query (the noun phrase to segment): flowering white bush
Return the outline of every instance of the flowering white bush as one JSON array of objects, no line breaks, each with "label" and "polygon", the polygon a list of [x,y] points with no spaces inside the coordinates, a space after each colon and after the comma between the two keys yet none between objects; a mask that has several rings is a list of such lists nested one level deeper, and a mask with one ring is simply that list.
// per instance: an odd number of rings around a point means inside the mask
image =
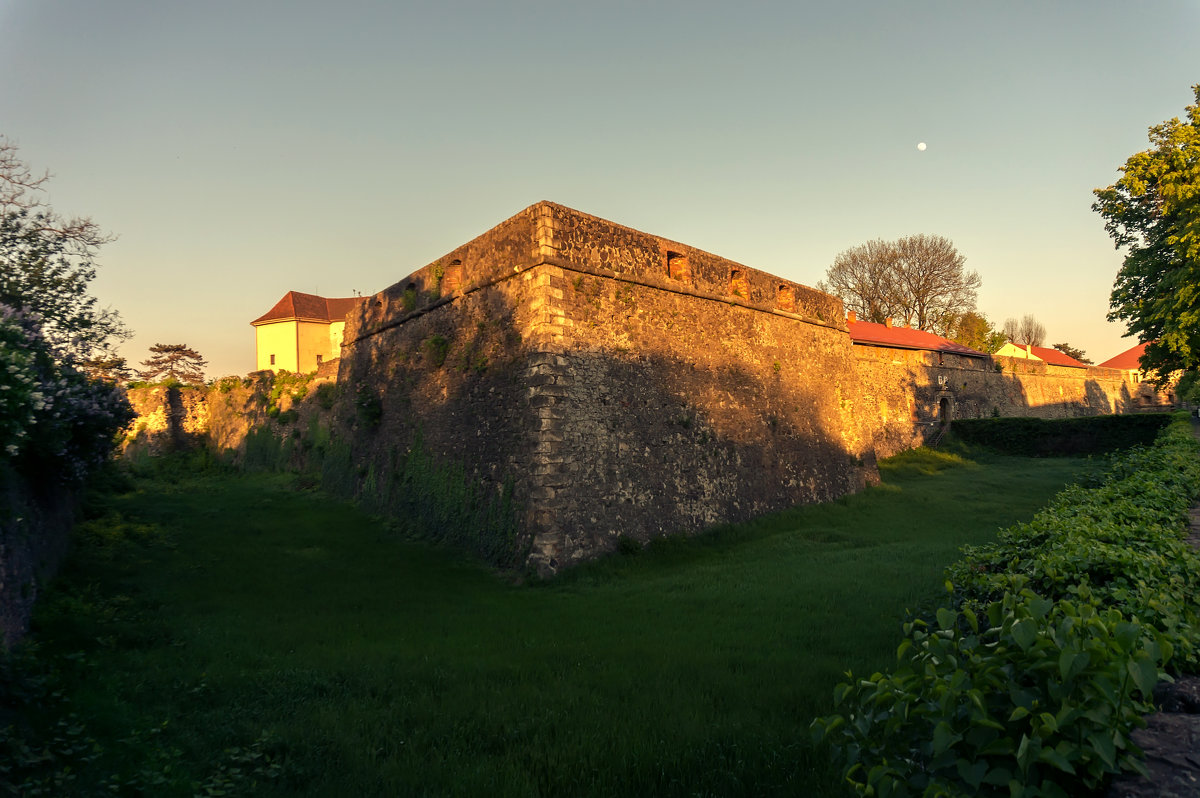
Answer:
[{"label": "flowering white bush", "polygon": [[28,431],[35,423],[37,413],[44,408],[44,397],[39,388],[41,383],[36,362],[36,347],[30,339],[38,334],[28,318],[4,305],[0,305],[0,451],[10,459],[18,454],[28,436]]},{"label": "flowering white bush", "polygon": [[135,416],[123,390],[112,384],[91,380],[73,368],[56,362],[49,344],[42,334],[40,320],[33,314],[21,313],[0,303],[0,461],[23,467],[53,470],[66,480],[78,480],[111,453],[115,434]]}]

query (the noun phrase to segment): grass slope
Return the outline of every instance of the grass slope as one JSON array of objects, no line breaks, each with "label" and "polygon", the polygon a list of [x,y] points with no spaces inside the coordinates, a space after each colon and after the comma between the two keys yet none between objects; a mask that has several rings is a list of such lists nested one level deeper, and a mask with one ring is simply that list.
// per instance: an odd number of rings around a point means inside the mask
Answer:
[{"label": "grass slope", "polygon": [[963,544],[990,541],[997,529],[1029,517],[1066,483],[1092,467],[1085,461],[979,457],[976,462],[916,451],[882,465],[883,485],[828,505],[799,508],[693,539],[664,541],[636,554],[609,558],[549,583],[516,586],[449,553],[400,539],[376,521],[341,503],[296,490],[287,476],[214,472],[139,479],[136,490],[109,498],[105,516],[84,526],[78,550],[36,619],[37,657],[69,700],[65,710],[101,750],[75,764],[77,794],[110,780],[128,794],[383,795],[834,795],[841,789],[824,756],[807,743],[810,720],[831,709],[831,689],[849,667],[859,674],[890,665],[903,612],[939,596],[943,569]]}]

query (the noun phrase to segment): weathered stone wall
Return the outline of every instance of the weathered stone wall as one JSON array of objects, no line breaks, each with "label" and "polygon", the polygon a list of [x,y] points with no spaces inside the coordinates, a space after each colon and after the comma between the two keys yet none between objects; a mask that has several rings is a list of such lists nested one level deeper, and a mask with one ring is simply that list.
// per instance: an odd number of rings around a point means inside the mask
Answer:
[{"label": "weathered stone wall", "polygon": [[[293,400],[291,384],[272,399],[272,389],[280,377],[269,371],[258,371],[242,379],[226,377],[209,386],[154,386],[128,389],[127,394],[138,416],[127,432],[121,448],[123,456],[132,457],[142,454],[157,455],[190,447],[203,446],[239,462],[248,435],[253,431],[267,428],[278,437],[286,437],[315,414],[328,415],[311,402]],[[293,387],[311,397],[322,384],[336,383],[336,372],[327,369],[298,379]],[[295,410],[298,417],[289,423],[278,423],[279,415]]]},{"label": "weathered stone wall", "polygon": [[860,345],[854,346],[855,368],[864,391],[853,412],[865,428],[872,431],[872,446],[880,458],[926,443],[947,419],[999,416],[1032,416],[1054,418],[1127,412],[1133,409],[1135,387],[1117,370],[1092,367],[1085,369],[1063,367],[1020,358],[973,358],[922,351]]},{"label": "weathered stone wall", "polygon": [[[357,460],[383,485],[389,481],[397,459],[419,440],[422,447],[442,461],[459,463],[486,491],[500,490],[507,479],[513,481],[516,494],[528,497],[533,487],[529,468],[533,443],[530,433],[538,421],[526,392],[531,373],[537,366],[537,354],[527,338],[533,323],[532,303],[538,290],[530,270],[518,274],[507,268],[512,278],[496,282],[478,281],[473,289],[446,297],[423,297],[423,303],[407,310],[388,295],[403,295],[403,289],[378,294],[348,326],[338,378],[346,393],[339,414]],[[380,313],[380,306],[390,306],[402,315],[400,324]]]},{"label": "weathered stone wall", "polygon": [[534,456],[537,516],[534,562],[551,570],[610,548],[620,534],[642,539],[739,520],[799,503],[828,500],[859,489],[878,474],[843,403],[859,390],[851,365],[849,338],[843,331],[728,301],[546,265],[537,269],[551,290],[550,312],[562,317],[562,346],[547,357],[541,374],[527,392],[542,414]]},{"label": "weathered stone wall", "polygon": [[379,481],[387,478],[388,462],[420,436],[434,455],[461,462],[486,486],[512,479],[532,543],[531,564],[545,573],[611,548],[622,533],[640,539],[739,519],[802,502],[829,499],[858,488],[877,475],[863,436],[847,409],[858,388],[839,300],[716,256],[548,203],[538,204],[375,296],[348,323],[339,379],[355,402],[378,403],[383,415],[371,429],[357,423],[353,447]]},{"label": "weathered stone wall", "polygon": [[[1136,389],[1119,371],[1068,369],[1022,359],[989,359],[851,344],[839,299],[723,258],[550,203],[538,203],[370,298],[346,319],[335,404],[319,409],[306,399],[292,415],[286,395],[268,409],[265,377],[210,391],[175,408],[157,393],[146,397],[143,424],[150,428],[196,430],[205,425],[213,447],[238,451],[251,430],[266,427],[283,445],[287,462],[302,462],[308,447],[320,451],[308,429],[338,440],[342,471],[376,507],[407,506],[394,497],[412,483],[402,460],[416,446],[443,464],[458,464],[487,497],[513,486],[530,565],[547,574],[613,547],[622,534],[639,540],[746,518],[799,503],[833,499],[878,478],[874,460],[928,442],[949,418],[1024,415],[1052,417],[1127,411]],[[328,380],[332,362],[317,376]]]},{"label": "weathered stone wall", "polygon": [[123,452],[130,453],[144,451],[155,454],[178,449],[209,434],[211,427],[206,388],[184,387],[155,386],[127,389],[127,396],[137,416],[127,433],[122,446]]}]

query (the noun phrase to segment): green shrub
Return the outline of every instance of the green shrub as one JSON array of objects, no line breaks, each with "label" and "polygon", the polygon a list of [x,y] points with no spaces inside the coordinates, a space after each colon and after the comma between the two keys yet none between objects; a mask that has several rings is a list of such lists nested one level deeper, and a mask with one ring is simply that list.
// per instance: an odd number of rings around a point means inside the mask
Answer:
[{"label": "green shrub", "polygon": [[1152,708],[1151,697],[1164,655],[1153,633],[1113,609],[1105,609],[1085,586],[1075,590],[1072,600],[1051,601],[1023,588],[989,604],[983,618],[970,611],[938,610],[936,627],[919,620],[906,625],[895,671],[837,687],[835,703],[847,712],[814,722],[815,737],[825,737],[847,764],[846,778],[861,794],[882,796],[943,795],[1068,796],[1099,787],[1108,774],[1141,768],[1130,734]]},{"label": "green shrub", "polygon": [[334,405],[341,394],[339,384],[326,382],[321,384],[315,389],[313,397],[319,407],[325,410],[330,410]]},{"label": "green shrub", "polygon": [[1105,453],[1132,446],[1149,444],[1171,419],[1170,414],[1138,414],[1134,415],[1115,415],[1060,419],[1046,419],[1027,417],[954,420],[952,427],[954,435],[966,442],[1010,454],[1025,456],[1073,456]]},{"label": "green shrub", "polygon": [[1031,521],[1002,531],[995,543],[966,549],[962,560],[948,568],[951,602],[936,612],[936,628],[920,618],[907,625],[895,672],[839,685],[834,698],[840,713],[813,722],[814,735],[828,739],[848,781],[863,795],[976,795],[1063,796],[1098,787],[1107,774],[1141,768],[1129,736],[1151,705],[1151,691],[1166,670],[1200,665],[1200,555],[1184,542],[1188,508],[1200,490],[1200,448],[1185,418],[1176,417],[1150,448],[1137,447],[1115,458],[1105,478],[1093,487],[1069,487]]},{"label": "green shrub", "polygon": [[356,413],[359,421],[366,429],[371,430],[379,426],[383,416],[382,400],[377,395],[362,391],[355,400]]},{"label": "green shrub", "polygon": [[220,393],[225,394],[229,393],[235,388],[243,384],[242,378],[235,376],[227,376],[215,381],[214,385]]},{"label": "green shrub", "polygon": [[424,341],[423,345],[427,356],[434,367],[439,368],[444,364],[450,347],[450,343],[444,336],[438,335],[434,335]]},{"label": "green shrub", "polygon": [[405,312],[410,312],[416,309],[418,301],[418,293],[415,286],[409,285],[402,294],[402,305]]}]

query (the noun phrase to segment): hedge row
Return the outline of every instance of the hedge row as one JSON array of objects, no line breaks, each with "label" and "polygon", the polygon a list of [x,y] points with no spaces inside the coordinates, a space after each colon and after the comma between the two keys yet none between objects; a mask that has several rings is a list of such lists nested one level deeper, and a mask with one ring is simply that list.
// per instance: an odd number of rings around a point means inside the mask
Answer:
[{"label": "hedge row", "polygon": [[1170,422],[1171,414],[1116,415],[1058,419],[1021,418],[965,419],[953,421],[952,433],[961,440],[1013,455],[1041,457],[1052,456],[1074,456],[1106,453],[1139,445],[1151,444],[1157,434]]},{"label": "hedge row", "polygon": [[1200,623],[1200,553],[1185,543],[1187,509],[1200,492],[1200,448],[1185,417],[1179,416],[1164,430],[1151,448],[1137,448],[1119,457],[1102,482],[1093,488],[1069,487],[1031,521],[1003,531],[995,544],[965,549],[964,558],[949,569],[950,601],[931,618],[906,624],[895,671],[839,685],[834,694],[837,713],[813,722],[814,737],[826,739],[858,794],[872,796],[1065,796],[1100,787],[1110,774],[1143,768],[1130,735],[1152,708],[1152,689],[1168,672],[1197,667]]}]

